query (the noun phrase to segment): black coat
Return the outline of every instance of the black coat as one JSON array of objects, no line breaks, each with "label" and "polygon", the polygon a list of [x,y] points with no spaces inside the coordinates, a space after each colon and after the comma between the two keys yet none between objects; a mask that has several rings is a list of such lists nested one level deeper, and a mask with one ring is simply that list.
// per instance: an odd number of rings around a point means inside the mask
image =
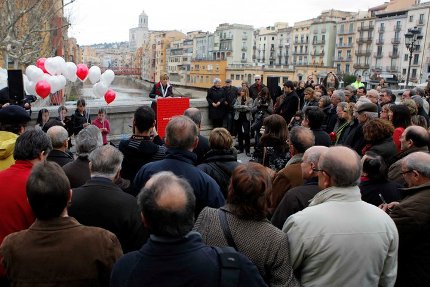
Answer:
[{"label": "black coat", "polygon": [[275,211],[271,219],[272,224],[281,230],[287,218],[291,215],[300,211],[304,209],[308,206],[310,201],[320,190],[318,186],[318,178],[316,177],[305,182],[304,185],[298,186],[291,189],[285,194]]},{"label": "black coat", "polygon": [[357,152],[357,154],[361,156],[362,155],[362,151],[365,146],[365,142],[363,132],[363,125],[359,124],[356,128],[351,131],[347,137],[344,144]]},{"label": "black coat", "polygon": [[163,145],[164,143],[158,135],[152,140],[148,137],[141,137],[133,136],[126,140],[122,140],[119,145],[119,150],[123,153],[124,157],[122,164],[121,175],[122,178],[132,181],[139,170],[142,166],[149,162],[163,159],[165,157],[165,153],[166,149]]},{"label": "black coat", "polygon": [[204,163],[196,166],[210,176],[218,183],[225,198],[227,197],[228,191],[228,187],[233,170],[240,164],[237,160],[237,154],[232,149],[228,150],[210,150],[207,154],[206,152]]},{"label": "black coat", "polygon": [[76,109],[74,114],[73,114],[71,119],[72,121],[73,132],[75,136],[76,135],[85,127],[82,126],[86,123],[90,124],[91,123],[91,119],[89,114],[85,111],[83,115],[81,115],[79,111]]},{"label": "black coat", "polygon": [[99,227],[110,231],[117,236],[121,244],[124,253],[138,249],[148,240],[148,235],[141,222],[140,212],[137,205],[136,198],[124,192],[109,179],[101,177],[93,177],[82,186],[73,190],[72,202],[68,209],[69,214],[77,219],[83,225]]},{"label": "black coat", "polygon": [[324,130],[320,129],[311,129],[312,133],[313,132],[315,139],[315,145],[321,146],[325,146],[330,147],[331,145],[331,140],[329,135]]},{"label": "black coat", "polygon": [[275,112],[283,117],[287,123],[288,124],[297,111],[299,107],[299,98],[296,93],[295,91],[294,91],[287,95],[286,95],[284,100],[283,101],[275,111]]},{"label": "black coat", "polygon": [[[214,86],[208,90],[206,99],[209,105],[209,119],[214,120],[218,120],[223,119],[225,115],[227,110],[224,101],[226,101],[226,98],[225,93],[223,88],[218,88]],[[222,103],[217,107],[213,107],[212,103],[220,103],[218,102]]]},{"label": "black coat", "polygon": [[63,166],[68,163],[71,162],[73,162],[73,158],[72,154],[58,150],[54,149],[50,151],[46,159],[46,160],[55,162],[61,166]]},{"label": "black coat", "polygon": [[263,84],[261,84],[258,88],[257,85],[255,83],[253,84],[249,87],[249,95],[254,101],[258,96],[259,92],[265,87],[267,87]]},{"label": "black coat", "polygon": [[208,139],[205,137],[201,135],[198,136],[199,140],[197,147],[192,151],[197,155],[196,165],[203,163],[205,154],[210,150],[209,143]]},{"label": "black coat", "polygon": [[234,110],[234,105],[236,101],[238,93],[238,88],[234,86],[228,86],[230,87],[225,86],[223,87],[225,96],[228,103],[228,106],[226,106],[226,110],[230,112],[233,112]]},{"label": "black coat", "polygon": [[391,136],[390,136],[372,145],[369,150],[370,151],[374,152],[382,157],[386,163],[391,161],[389,160],[397,154],[397,149],[395,145]]},{"label": "black coat", "polygon": [[401,198],[400,191],[401,185],[397,183],[391,181],[383,180],[368,180],[360,182],[359,186],[362,197],[362,200],[376,206],[378,206],[383,203],[381,198],[380,198],[379,194],[381,194],[385,201],[388,203],[395,201],[399,201]]}]

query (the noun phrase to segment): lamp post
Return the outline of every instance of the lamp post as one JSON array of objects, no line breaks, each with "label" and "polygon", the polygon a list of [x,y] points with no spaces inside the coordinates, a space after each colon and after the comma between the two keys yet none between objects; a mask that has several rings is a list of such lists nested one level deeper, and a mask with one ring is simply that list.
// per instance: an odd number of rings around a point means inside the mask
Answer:
[{"label": "lamp post", "polygon": [[409,62],[408,66],[407,75],[405,86],[405,88],[408,88],[410,72],[411,64],[413,53],[418,45],[419,45],[419,42],[423,37],[420,30],[416,27],[412,28],[409,28],[407,33],[405,35],[405,45],[409,52]]}]

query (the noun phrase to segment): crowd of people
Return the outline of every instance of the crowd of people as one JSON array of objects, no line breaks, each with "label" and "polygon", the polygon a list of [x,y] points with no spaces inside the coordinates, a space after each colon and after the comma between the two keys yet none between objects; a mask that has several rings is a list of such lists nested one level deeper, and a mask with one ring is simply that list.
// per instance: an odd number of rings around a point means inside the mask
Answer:
[{"label": "crowd of people", "polygon": [[[0,286],[408,286],[426,286],[430,280],[430,167],[429,105],[424,91],[418,89],[406,90],[398,102],[390,89],[366,90],[360,79],[344,89],[339,89],[337,77],[331,73],[322,83],[314,83],[311,78],[302,83],[285,82],[282,90],[265,88],[259,75],[252,86],[233,87],[227,78],[225,87],[218,78],[208,92],[209,116],[215,125],[207,138],[200,134],[202,115],[198,108],[189,108],[181,115],[173,117],[167,125],[164,139],[157,134],[154,108],[139,106],[133,114],[132,135],[115,146],[106,139],[110,129],[105,110],[99,109],[97,119],[91,120],[83,100],[79,100],[73,116],[69,118],[65,107],[58,107],[58,117],[50,119],[48,110],[41,109],[36,127],[29,127],[30,117],[23,107],[10,105],[0,109]],[[152,93],[156,97],[165,97],[171,88],[165,76]],[[237,156],[242,152],[252,155],[250,162],[239,162]],[[76,153],[70,154],[70,137],[73,133]],[[251,137],[256,144],[251,148]]]}]

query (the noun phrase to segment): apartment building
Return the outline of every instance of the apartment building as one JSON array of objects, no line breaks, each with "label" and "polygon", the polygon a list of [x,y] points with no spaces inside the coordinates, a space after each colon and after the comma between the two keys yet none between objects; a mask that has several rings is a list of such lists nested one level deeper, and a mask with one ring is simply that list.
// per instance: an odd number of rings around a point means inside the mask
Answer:
[{"label": "apartment building", "polygon": [[213,60],[226,60],[229,65],[248,65],[252,63],[252,37],[254,30],[252,26],[239,24],[230,24],[226,23],[224,24],[220,24],[216,29],[213,36],[213,45],[209,47]]},{"label": "apartment building", "polygon": [[192,61],[190,75],[190,80],[188,85],[192,87],[205,88],[210,88],[213,84],[213,79],[217,78],[221,79],[222,83],[225,81],[226,77],[227,59],[221,60],[198,60]]}]

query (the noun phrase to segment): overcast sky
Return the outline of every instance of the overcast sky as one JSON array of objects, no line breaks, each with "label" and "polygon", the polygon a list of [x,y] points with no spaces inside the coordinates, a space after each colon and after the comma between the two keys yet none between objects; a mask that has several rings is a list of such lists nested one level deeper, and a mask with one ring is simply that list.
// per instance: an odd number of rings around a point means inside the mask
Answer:
[{"label": "overcast sky", "polygon": [[138,26],[138,15],[143,11],[148,15],[149,30],[179,30],[185,33],[191,31],[199,30],[213,32],[220,23],[234,23],[251,25],[255,28],[269,26],[277,22],[288,22],[290,26],[296,22],[316,17],[324,10],[333,9],[356,12],[365,11],[369,8],[383,4],[385,0],[268,0],[264,1],[242,0],[219,0],[215,1],[195,0],[151,0],[147,1],[137,0],[77,0],[68,8],[72,26],[69,30],[69,36],[75,37],[80,45],[84,45],[107,42],[128,41],[129,29]]}]

